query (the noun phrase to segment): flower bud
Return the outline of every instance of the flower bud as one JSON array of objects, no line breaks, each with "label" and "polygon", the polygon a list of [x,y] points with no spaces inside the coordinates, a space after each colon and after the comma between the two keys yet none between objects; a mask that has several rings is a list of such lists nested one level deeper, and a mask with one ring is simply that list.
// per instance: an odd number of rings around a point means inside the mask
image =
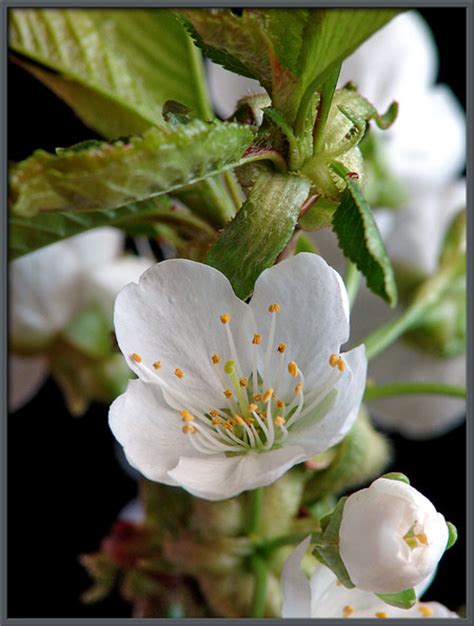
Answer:
[{"label": "flower bud", "polygon": [[430,501],[407,483],[397,480],[381,477],[368,488],[359,491],[350,496],[345,503],[339,533],[339,546],[340,556],[354,585],[360,589],[383,594],[397,593],[417,585],[434,571],[447,545],[449,533],[444,516],[437,512]]}]

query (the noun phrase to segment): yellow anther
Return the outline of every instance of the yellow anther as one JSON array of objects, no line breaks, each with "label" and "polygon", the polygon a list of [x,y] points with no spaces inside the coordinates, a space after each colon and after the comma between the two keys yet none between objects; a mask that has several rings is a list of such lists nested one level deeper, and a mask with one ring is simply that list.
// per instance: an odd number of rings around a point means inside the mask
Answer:
[{"label": "yellow anther", "polygon": [[175,371],[175,375],[180,379],[182,379],[184,377],[184,373],[180,368],[176,368]]},{"label": "yellow anther", "polygon": [[276,404],[277,408],[282,409],[283,409],[285,405],[283,401],[281,400],[277,400]]},{"label": "yellow anther", "polygon": [[298,367],[296,362],[294,361],[292,361],[288,363],[288,371],[292,377],[296,377],[298,374]]},{"label": "yellow anther", "polygon": [[224,325],[229,323],[231,318],[230,314],[226,313],[225,313],[220,316],[220,320]]},{"label": "yellow anther", "polygon": [[247,408],[249,412],[256,412],[258,409],[258,405],[253,403],[250,403]]},{"label": "yellow anther", "polygon": [[418,611],[420,612],[423,617],[431,617],[433,614],[433,609],[430,607],[426,605],[420,604],[418,607]]},{"label": "yellow anther", "polygon": [[196,418],[189,412],[190,411],[184,410],[180,412],[181,417],[182,415],[182,420],[186,422],[192,421]]},{"label": "yellow anther", "polygon": [[136,353],[133,353],[131,356],[133,360],[137,362],[138,363],[142,362],[142,360],[141,356]]},{"label": "yellow anther", "polygon": [[253,424],[255,421],[255,419],[251,417],[247,417],[246,419],[245,417],[245,422],[249,425]]},{"label": "yellow anther", "polygon": [[272,397],[273,393],[273,389],[271,388],[270,388],[266,390],[263,395],[263,402],[265,403],[269,402]]},{"label": "yellow anther", "polygon": [[388,618],[388,614],[386,612],[382,611],[378,612],[376,612],[375,615],[376,618]]},{"label": "yellow anther", "polygon": [[338,362],[339,357],[336,354],[332,353],[329,358],[329,365],[332,367],[336,367]]},{"label": "yellow anther", "polygon": [[271,313],[278,313],[281,311],[281,307],[279,304],[275,303],[274,304],[270,304],[268,311]]},{"label": "yellow anther", "polygon": [[212,425],[221,425],[222,423],[222,419],[218,417],[214,417],[212,420]]},{"label": "yellow anther", "polygon": [[217,410],[214,409],[209,411],[209,415],[214,418],[217,417],[218,417],[219,414]]},{"label": "yellow anther", "polygon": [[240,387],[245,388],[248,386],[248,379],[246,378],[240,378],[239,383]]},{"label": "yellow anther", "polygon": [[423,532],[422,532],[415,535],[416,538],[421,544],[426,545],[428,544],[428,539],[425,533]]},{"label": "yellow anther", "polygon": [[214,365],[219,363],[221,359],[220,355],[216,354],[213,354],[211,358]]},{"label": "yellow anther", "polygon": [[153,368],[157,370],[161,368],[161,362],[159,361],[155,361],[153,364]]},{"label": "yellow anther", "polygon": [[351,616],[354,612],[354,608],[350,605],[345,605],[342,610],[342,614],[344,618],[347,618]]},{"label": "yellow anther", "polygon": [[197,432],[197,429],[191,424],[187,423],[183,425],[182,429],[183,433],[193,433]]},{"label": "yellow anther", "polygon": [[223,427],[228,430],[232,430],[234,425],[234,424],[231,420],[227,420],[229,421],[224,422]]},{"label": "yellow anther", "polygon": [[337,361],[337,366],[340,372],[344,372],[345,368],[346,367],[345,362],[342,357],[339,357]]},{"label": "yellow anther", "polygon": [[262,340],[262,339],[261,335],[257,334],[255,334],[252,340],[252,343],[255,345],[260,345]]},{"label": "yellow anther", "polygon": [[253,399],[257,402],[260,402],[262,399],[262,394],[258,393],[254,393],[253,395]]},{"label": "yellow anther", "polygon": [[224,393],[224,395],[227,399],[231,399],[233,394],[232,395],[232,391],[228,388],[226,388],[223,393]]},{"label": "yellow anther", "polygon": [[284,343],[280,343],[277,349],[279,353],[284,353],[286,349],[286,344]]},{"label": "yellow anther", "polygon": [[298,383],[295,387],[294,391],[295,395],[300,395],[302,391],[303,387],[302,383]]},{"label": "yellow anther", "polygon": [[237,424],[242,425],[246,424],[245,423],[245,420],[239,415],[235,415],[234,417]]},{"label": "yellow anther", "polygon": [[276,426],[280,426],[284,425],[286,421],[284,417],[280,415],[274,419],[274,423]]}]

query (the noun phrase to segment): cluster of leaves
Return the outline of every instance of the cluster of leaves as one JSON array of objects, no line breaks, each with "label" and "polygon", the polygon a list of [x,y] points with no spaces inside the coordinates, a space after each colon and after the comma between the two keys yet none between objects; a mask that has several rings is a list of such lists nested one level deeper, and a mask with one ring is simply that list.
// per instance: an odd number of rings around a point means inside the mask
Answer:
[{"label": "cluster of leaves", "polygon": [[[351,88],[332,102],[341,61],[397,13],[393,10],[251,9],[237,14],[227,9],[167,11],[163,10],[18,9],[11,12],[9,39],[17,61],[70,105],[83,122],[106,139],[57,150],[54,155],[39,151],[10,170],[10,255],[12,259],[47,244],[100,225],[113,225],[134,232],[141,225],[163,226],[159,234],[173,238],[182,226],[181,214],[172,219],[165,198],[169,193],[186,203],[187,239],[207,229],[209,253],[201,258],[225,272],[240,297],[248,297],[260,272],[275,262],[300,227],[308,229],[332,225],[344,252],[366,276],[370,289],[394,305],[396,294],[390,262],[360,187],[340,169],[353,162],[344,156],[356,147],[365,134],[370,118],[383,128],[394,121],[395,106],[383,117]],[[264,123],[258,128],[252,120],[219,121],[214,119],[205,87],[204,70],[199,46],[208,57],[236,72],[259,80],[272,99],[263,106]],[[336,115],[342,116],[344,132],[338,139],[338,152],[327,152],[325,145],[333,139],[330,128]],[[251,182],[245,203],[236,176]],[[319,198],[309,213],[301,210],[312,196]]]}]

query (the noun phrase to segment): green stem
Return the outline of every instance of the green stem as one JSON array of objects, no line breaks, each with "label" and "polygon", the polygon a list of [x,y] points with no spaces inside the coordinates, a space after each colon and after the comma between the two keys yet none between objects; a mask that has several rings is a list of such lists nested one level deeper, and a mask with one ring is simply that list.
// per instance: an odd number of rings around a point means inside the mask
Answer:
[{"label": "green stem", "polygon": [[255,578],[255,584],[252,602],[252,617],[259,618],[263,618],[265,615],[265,605],[267,586],[267,568],[264,559],[256,554],[252,556],[251,563]]},{"label": "green stem", "polygon": [[365,340],[367,359],[370,360],[382,352],[407,331],[415,326],[430,308],[438,302],[445,291],[460,274],[465,271],[465,260],[462,256],[444,266],[421,286],[412,302],[400,316],[384,324],[369,335]]},{"label": "green stem", "polygon": [[263,501],[264,495],[264,488],[260,487],[250,492],[250,500],[248,514],[247,533],[249,536],[257,533],[259,527],[261,515]]},{"label": "green stem", "polygon": [[425,308],[414,302],[413,305],[409,307],[398,317],[388,322],[377,329],[367,337],[365,341],[367,360],[372,359],[389,346],[408,330],[418,322],[424,311]]},{"label": "green stem", "polygon": [[462,387],[442,383],[426,382],[402,382],[383,385],[369,385],[365,390],[364,400],[370,400],[401,395],[424,394],[450,396],[464,398],[466,397],[466,389]]},{"label": "green stem", "polygon": [[350,309],[352,309],[354,303],[360,286],[361,279],[361,275],[355,264],[349,261],[348,261],[346,266],[346,270],[344,280],[346,287],[349,299]]},{"label": "green stem", "polygon": [[262,543],[259,546],[259,553],[266,555],[270,555],[276,550],[282,547],[290,545],[294,546],[298,544],[306,538],[312,532],[308,530],[307,532],[291,533],[287,535],[283,535]]}]

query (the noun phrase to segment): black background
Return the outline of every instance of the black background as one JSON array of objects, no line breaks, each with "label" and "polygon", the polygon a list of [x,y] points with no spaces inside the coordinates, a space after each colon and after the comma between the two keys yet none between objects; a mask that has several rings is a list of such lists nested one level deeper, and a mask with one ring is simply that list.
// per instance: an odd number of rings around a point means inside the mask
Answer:
[{"label": "black background", "polygon": [[[130,615],[130,607],[115,595],[97,605],[83,606],[78,598],[90,583],[89,578],[77,561],[77,555],[94,551],[121,509],[136,493],[135,482],[126,476],[116,460],[114,441],[107,424],[107,407],[94,405],[82,419],[72,418],[65,409],[61,395],[53,382],[49,381],[32,402],[9,418],[9,464],[8,617],[126,617]],[[413,485],[433,501],[438,509],[458,527],[460,537],[455,547],[446,554],[440,565],[437,578],[424,598],[437,600],[455,610],[465,602],[465,496],[466,492],[465,471],[466,448],[465,427],[461,426],[443,437],[424,442],[412,442],[393,436],[396,457],[393,468],[410,476]],[[10,62],[8,72],[8,136],[9,158],[16,161],[25,158],[36,148],[52,150],[57,146],[65,146],[96,136],[76,119],[68,107],[22,70]],[[420,10],[433,30],[440,52],[439,81],[449,84],[465,107],[466,93],[466,10],[457,8]]]}]

